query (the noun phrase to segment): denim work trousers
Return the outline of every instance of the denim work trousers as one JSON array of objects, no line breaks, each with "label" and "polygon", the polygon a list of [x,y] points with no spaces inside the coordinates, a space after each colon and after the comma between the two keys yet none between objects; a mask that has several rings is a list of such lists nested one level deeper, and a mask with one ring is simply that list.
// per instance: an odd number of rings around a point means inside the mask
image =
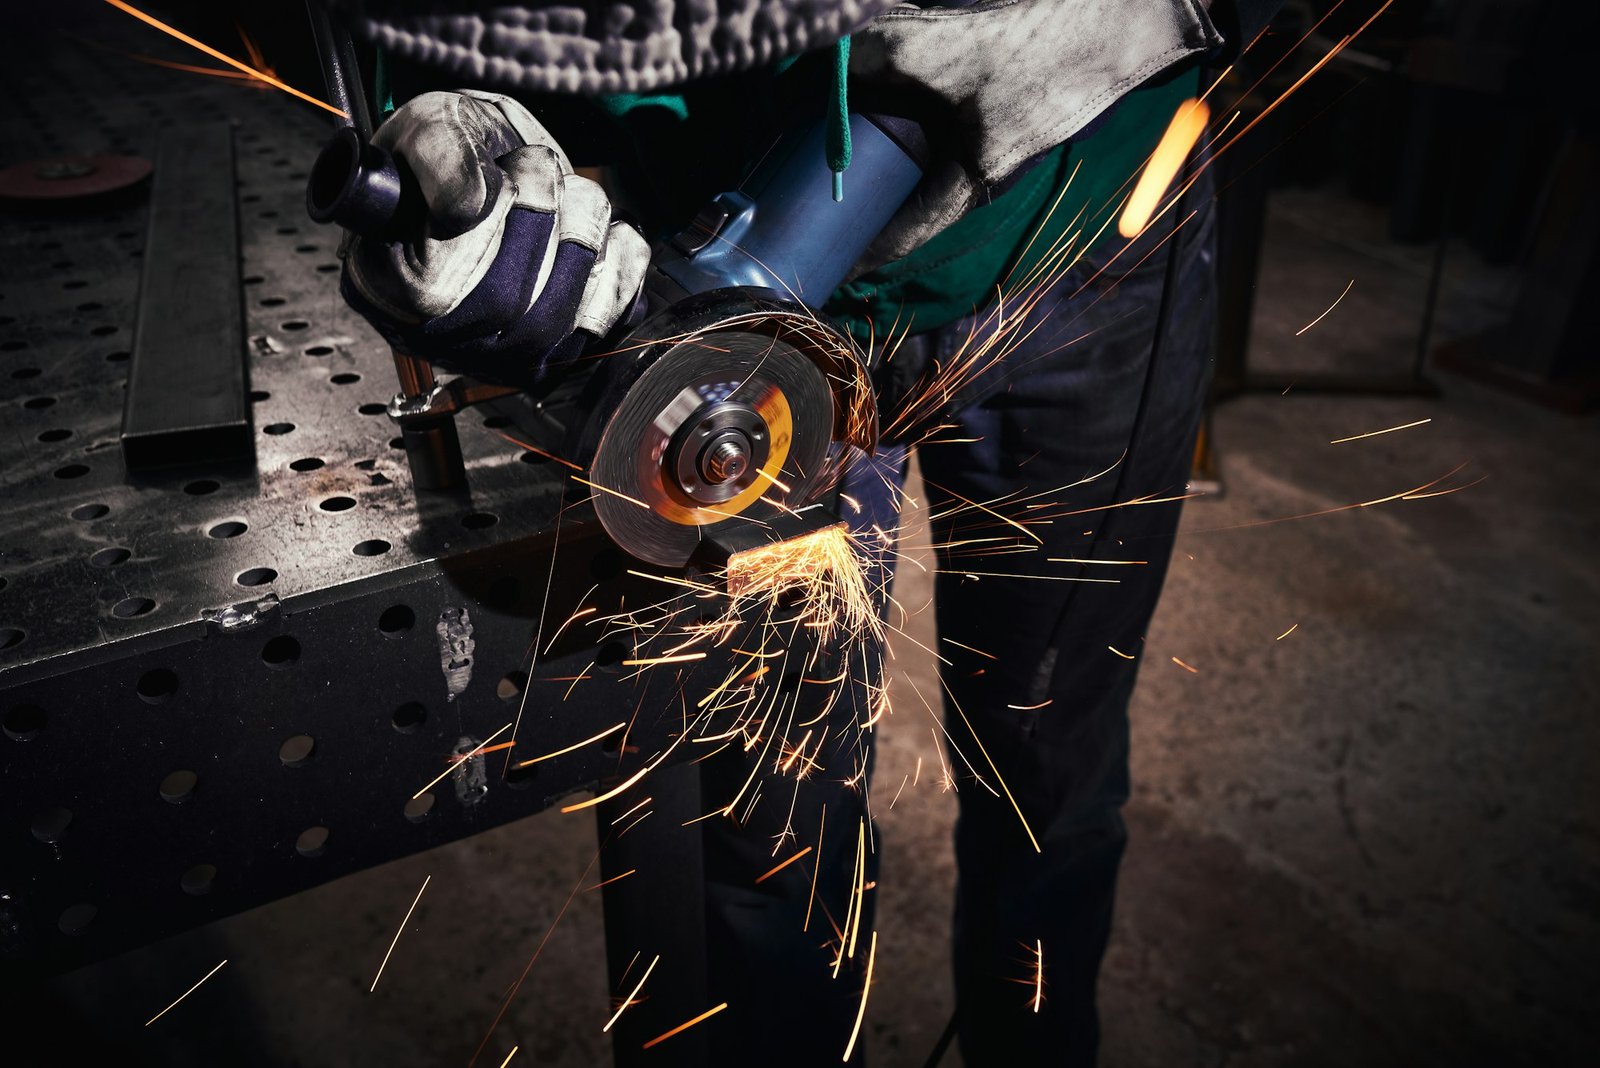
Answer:
[{"label": "denim work trousers", "polygon": [[[1111,926],[1116,876],[1127,837],[1119,810],[1129,795],[1127,706],[1170,554],[1189,468],[1214,345],[1215,265],[1209,183],[1199,183],[1187,199],[1176,235],[1164,220],[1130,247],[1112,237],[1051,285],[1015,332],[1020,341],[995,371],[996,391],[958,412],[959,428],[939,433],[918,451],[939,554],[936,599],[948,731],[959,802],[954,960],[960,1047],[970,1068],[1092,1065],[1098,1044],[1095,984]],[[831,943],[849,897],[858,822],[867,815],[860,785],[846,786],[860,756],[852,751],[813,775],[790,803],[791,785],[776,785],[747,827],[709,820],[706,829],[713,998],[731,1002],[715,1045],[717,1064],[820,1065],[839,1062],[859,1005],[865,952],[833,978]],[[855,527],[894,529],[892,483],[903,475],[904,452],[891,449],[851,473],[844,490],[864,504]],[[813,887],[810,865],[797,863],[757,887],[751,880],[773,864],[773,841],[787,823],[803,829],[778,859],[811,842],[827,806],[810,930],[802,931]],[[948,362],[986,313],[916,339]],[[1035,1012],[1031,979],[1037,946],[1043,946],[1045,996]],[[708,784],[748,773],[707,764]],[[866,716],[859,694],[838,714]],[[1120,567],[1049,560],[1142,561]],[[920,1064],[921,1051],[902,1051],[902,1063]],[[1026,536],[995,515],[1027,523]]]}]

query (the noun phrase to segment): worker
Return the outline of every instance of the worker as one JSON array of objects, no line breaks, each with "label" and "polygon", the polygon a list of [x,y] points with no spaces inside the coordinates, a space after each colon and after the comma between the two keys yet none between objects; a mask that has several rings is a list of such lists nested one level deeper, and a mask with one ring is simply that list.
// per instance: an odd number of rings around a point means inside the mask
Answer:
[{"label": "worker", "polygon": [[[1113,216],[1179,103],[1197,93],[1200,65],[1235,54],[1267,21],[1271,0],[1027,0],[917,7],[881,0],[768,0],[501,6],[466,15],[456,6],[365,0],[350,18],[357,35],[380,46],[390,81],[378,94],[402,101],[374,135],[414,175],[429,211],[397,240],[351,239],[341,282],[346,299],[397,347],[451,369],[514,382],[534,381],[604,337],[634,305],[654,238],[672,233],[764,150],[774,131],[813,115],[843,115],[851,102],[920,119],[934,155],[919,188],[824,308],[862,340],[905,331],[894,367],[942,366],[996,329],[1010,331],[1004,358],[963,389],[954,423],[918,451],[940,564],[936,585],[951,776],[959,798],[954,956],[957,1036],[968,1066],[1092,1065],[1099,1043],[1095,985],[1109,934],[1129,786],[1127,707],[1177,522],[1211,357],[1215,278],[1210,184],[1203,179],[1139,238],[1121,239]],[[850,744],[830,753],[794,799],[705,824],[711,997],[735,1008],[706,1024],[717,1064],[838,1064],[855,1022],[866,954],[829,968],[855,871],[856,827],[868,828],[865,753]],[[906,451],[891,444],[845,475],[856,530],[893,530]],[[825,821],[813,890],[800,865],[756,886],[752,877],[771,864],[773,837]],[[849,150],[835,117],[826,148],[838,195],[850,196]],[[737,753],[706,765],[707,791],[748,773]],[[1138,561],[1115,569],[1118,583],[1060,581],[1107,576],[1082,560]],[[961,547],[975,538],[1022,552],[979,557]],[[575,173],[574,163],[607,165],[607,186]],[[807,924],[814,900],[833,912]]]}]

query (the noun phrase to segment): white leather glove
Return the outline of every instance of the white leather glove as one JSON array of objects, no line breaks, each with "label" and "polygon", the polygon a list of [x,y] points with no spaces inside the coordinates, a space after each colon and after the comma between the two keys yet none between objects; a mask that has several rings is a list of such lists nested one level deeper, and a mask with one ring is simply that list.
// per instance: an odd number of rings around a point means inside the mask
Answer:
[{"label": "white leather glove", "polygon": [[373,134],[372,143],[389,151],[415,184],[428,211],[395,241],[355,236],[347,248],[341,288],[346,300],[400,350],[458,371],[517,385],[535,381],[554,365],[577,357],[586,343],[609,332],[634,305],[649,261],[649,246],[635,228],[612,220],[610,203],[599,184],[575,174],[564,152],[524,106],[507,96],[475,91],[425,93],[402,106]]}]

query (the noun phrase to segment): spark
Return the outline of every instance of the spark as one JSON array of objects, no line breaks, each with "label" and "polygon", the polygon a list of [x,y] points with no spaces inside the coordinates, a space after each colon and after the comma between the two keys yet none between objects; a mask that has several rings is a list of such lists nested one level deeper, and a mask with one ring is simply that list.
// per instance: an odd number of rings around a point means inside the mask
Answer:
[{"label": "spark", "polygon": [[1353,287],[1354,279],[1351,279],[1345,288],[1330,306],[1310,322],[1296,332],[1295,337],[1303,335],[1335,309]]},{"label": "spark", "polygon": [[1412,428],[1430,423],[1432,418],[1425,418],[1416,421],[1384,429],[1332,440],[1329,444],[1338,444],[1372,437]]},{"label": "spark", "polygon": [[816,893],[817,877],[820,870],[821,847],[825,828],[826,806],[823,805],[819,822],[819,831],[817,843],[818,862],[813,867],[813,876],[806,914],[802,929],[804,933],[809,930],[809,924]]},{"label": "spark", "polygon": [[634,576],[674,585],[682,586],[700,592],[711,594],[716,594],[720,592],[715,586],[696,582],[677,576],[654,574],[629,568],[626,573]]},{"label": "spark", "polygon": [[647,797],[611,821],[611,825],[614,826],[630,816],[641,808],[653,801],[653,797]]},{"label": "spark", "polygon": [[691,662],[705,659],[708,654],[703,651],[697,652],[641,659],[626,659],[621,662],[623,666],[648,666]]},{"label": "spark", "polygon": [[1197,99],[1189,99],[1179,105],[1158,146],[1145,167],[1118,223],[1118,232],[1122,237],[1131,239],[1141,234],[1150,221],[1162,197],[1203,132],[1210,117],[1210,106]]},{"label": "spark", "polygon": [[1274,641],[1280,641],[1292,634],[1298,627],[1298,621],[1277,637]]},{"label": "spark", "polygon": [[286,93],[345,119],[350,118],[345,112],[319,99],[292,87],[272,76],[231,57],[120,0],[105,0],[108,4],[136,18],[150,26],[206,54],[235,68],[250,77],[257,79]]},{"label": "spark", "polygon": [[655,765],[648,765],[616,787],[586,800],[562,807],[560,811],[565,814],[591,807],[622,793],[642,779]]},{"label": "spark", "polygon": [[492,431],[505,440],[525,450],[562,464],[576,471],[584,470],[581,466],[561,457],[501,431]]},{"label": "spark", "polygon": [[511,1003],[547,944],[555,929],[570,907],[595,864],[599,862],[600,854],[606,843],[602,841],[589,861],[562,906],[553,919],[519,975],[509,987],[498,1011],[469,1062],[469,1068],[475,1063],[502,1020]]},{"label": "spark", "polygon": [[486,746],[501,734],[512,727],[514,721],[506,724],[499,729],[474,750],[465,755],[461,762],[449,767],[412,795],[413,800],[420,797],[434,786],[460,767],[464,761],[480,754]]},{"label": "spark", "polygon": [[512,1047],[511,1051],[507,1055],[505,1059],[501,1063],[500,1068],[505,1068],[516,1054],[521,1047],[517,1045]]},{"label": "spark", "polygon": [[1039,710],[1053,704],[1053,698],[1044,701],[1038,704],[1026,706],[1011,704],[1005,706],[1010,709],[1022,711],[1028,711]]},{"label": "spark", "polygon": [[1457,474],[1468,465],[1464,462],[1444,474],[1418,486],[1379,498],[1346,504],[1304,513],[1220,527],[1205,528],[1189,532],[1193,534],[1214,533],[1276,524],[1378,506],[1400,500],[1416,500],[1459,492],[1477,485],[1486,479],[1486,475],[1467,484],[1435,490],[1434,487]]},{"label": "spark", "polygon": [[575,481],[612,495],[648,510],[650,506],[643,501],[605,486],[594,483],[575,474],[570,477]]},{"label": "spark", "polygon": [[1112,646],[1107,645],[1107,648],[1117,656],[1126,660],[1133,660],[1137,658],[1133,655],[1124,653]]},{"label": "spark", "polygon": [[619,874],[592,885],[584,888],[586,892],[592,891],[617,882],[636,873],[637,869],[630,869],[627,871]]},{"label": "spark", "polygon": [[1192,673],[1199,674],[1198,669],[1192,666],[1175,656],[1173,656],[1169,659],[1175,664]]},{"label": "spark", "polygon": [[838,632],[882,638],[882,624],[866,580],[857,540],[840,524],[800,537],[737,553],[728,560],[728,591],[737,603],[777,605],[792,597],[803,606],[801,621],[816,626],[818,640],[826,645]]},{"label": "spark", "polygon": [[986,572],[961,569],[958,573],[976,578],[984,577],[1073,582],[1096,584],[1120,584],[1121,580],[1116,579],[1092,578],[1077,576],[1057,576]]},{"label": "spark", "polygon": [[889,809],[892,810],[899,797],[905,788],[910,779],[910,775],[906,773],[890,804]]},{"label": "spark", "polygon": [[790,865],[812,852],[812,847],[808,846],[779,864],[756,879],[755,884],[760,884]]},{"label": "spark", "polygon": [[1036,940],[1035,994],[1032,1003],[1032,1009],[1035,1014],[1039,1013],[1042,1003],[1043,979],[1043,963],[1042,940]]},{"label": "spark", "polygon": [[460,764],[476,756],[503,750],[508,750],[515,746],[514,740],[482,748],[468,755],[452,754],[448,757],[448,762],[455,764]]},{"label": "spark", "polygon": [[395,934],[380,964],[379,968],[369,989],[369,993],[375,992],[376,986],[403,932],[431,879],[431,873],[425,879]]},{"label": "spark", "polygon": [[998,657],[971,646],[962,643],[951,638],[946,637],[941,639],[966,650],[994,661],[998,661]]},{"label": "spark", "polygon": [[145,1023],[144,1027],[149,1027],[196,990],[201,985],[225,965],[228,961],[224,959],[215,966],[198,981],[170,1004]]},{"label": "spark", "polygon": [[599,740],[614,734],[628,725],[625,723],[616,723],[593,737],[572,743],[562,750],[556,750],[552,753],[517,762],[517,767],[523,767],[560,756],[564,756],[574,750],[579,750],[587,745],[592,745]]},{"label": "spark", "polygon": [[723,1002],[715,1007],[695,1017],[644,1043],[642,1049],[648,1049],[694,1026],[715,1015],[728,1007],[728,1002]]},{"label": "spark", "polygon": [[865,979],[863,984],[862,995],[853,1029],[842,1058],[842,1062],[849,1062],[863,1021],[872,978],[875,955],[877,932],[873,930],[870,945]]},{"label": "spark", "polygon": [[996,778],[1018,817],[1036,853],[1042,854],[1042,850],[1018,803],[1009,789],[998,769],[953,693],[941,677],[940,682],[950,700],[952,706],[956,708],[968,732],[978,747],[980,752],[988,763]]},{"label": "spark", "polygon": [[660,958],[659,953],[652,961],[635,987],[622,1002],[616,1011],[603,1027],[602,1032],[607,1033],[627,1008],[634,1004],[635,1000],[642,989]]}]

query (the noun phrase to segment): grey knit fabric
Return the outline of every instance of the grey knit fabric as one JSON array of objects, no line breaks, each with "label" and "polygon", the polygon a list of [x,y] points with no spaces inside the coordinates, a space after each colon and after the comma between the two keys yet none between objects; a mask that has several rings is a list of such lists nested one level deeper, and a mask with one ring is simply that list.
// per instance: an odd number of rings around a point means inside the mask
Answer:
[{"label": "grey knit fabric", "polygon": [[329,6],[346,12],[357,35],[383,45],[398,58],[438,66],[464,79],[493,83],[499,88],[587,94],[653,91],[701,77],[754,67],[831,43],[894,5],[895,0],[620,0],[495,6],[460,2],[408,2],[393,0],[329,0]]}]

